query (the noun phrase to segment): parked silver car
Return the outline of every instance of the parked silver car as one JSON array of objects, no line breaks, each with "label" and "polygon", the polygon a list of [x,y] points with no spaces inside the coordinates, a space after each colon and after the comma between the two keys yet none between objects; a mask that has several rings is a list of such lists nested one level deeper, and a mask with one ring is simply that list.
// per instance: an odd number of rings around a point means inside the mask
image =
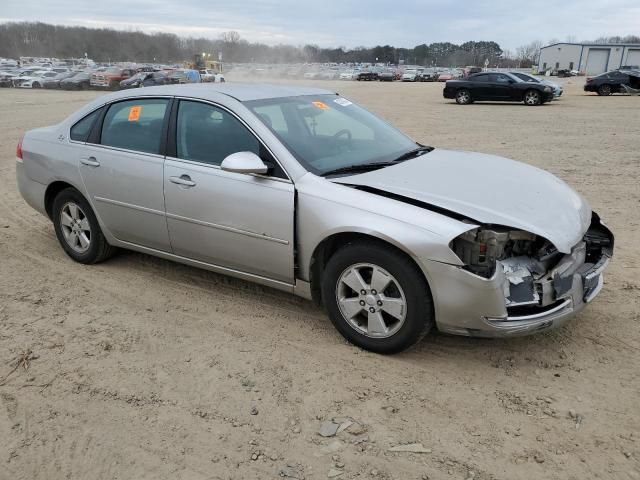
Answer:
[{"label": "parked silver car", "polygon": [[75,261],[90,264],[107,259],[118,246],[268,285],[323,303],[338,331],[356,345],[381,353],[397,352],[413,344],[435,327],[444,332],[474,336],[503,336],[522,335],[557,327],[591,301],[603,287],[603,272],[613,252],[613,235],[581,197],[555,176],[531,166],[495,156],[438,149],[419,145],[380,119],[340,95],[318,88],[230,84],[158,86],[103,95],[59,124],[27,132],[17,149],[17,180],[21,194],[32,207],[51,218],[63,249]]}]

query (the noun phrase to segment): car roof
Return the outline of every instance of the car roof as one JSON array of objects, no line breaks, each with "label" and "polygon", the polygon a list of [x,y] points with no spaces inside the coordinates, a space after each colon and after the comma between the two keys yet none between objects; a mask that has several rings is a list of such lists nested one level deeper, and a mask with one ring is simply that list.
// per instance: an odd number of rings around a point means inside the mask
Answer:
[{"label": "car roof", "polygon": [[[335,94],[335,92],[317,88],[297,86],[263,84],[259,83],[230,83],[202,83],[171,85],[152,87],[147,87],[136,93],[141,96],[156,95],[173,95],[215,100],[215,94],[223,94],[242,102],[246,101],[309,95]],[[121,96],[132,97],[132,91],[123,91],[112,94],[110,101]]]}]

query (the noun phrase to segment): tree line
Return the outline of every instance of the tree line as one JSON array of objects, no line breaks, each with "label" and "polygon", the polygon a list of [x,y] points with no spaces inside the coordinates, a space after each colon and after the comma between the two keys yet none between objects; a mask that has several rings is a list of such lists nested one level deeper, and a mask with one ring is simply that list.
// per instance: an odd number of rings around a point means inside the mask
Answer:
[{"label": "tree line", "polygon": [[[69,58],[88,57],[98,62],[116,62],[120,61],[164,63],[174,63],[193,59],[196,54],[205,53],[215,60],[220,54],[225,62],[250,63],[292,63],[315,62],[354,63],[373,62],[396,64],[400,63],[430,66],[450,66],[483,65],[487,60],[490,66],[526,67],[536,64],[542,42],[536,41],[518,48],[513,52],[503,49],[495,41],[468,41],[458,45],[448,42],[424,43],[411,48],[403,48],[386,45],[371,47],[357,47],[349,49],[344,47],[326,48],[310,44],[302,46],[284,45],[268,45],[243,39],[234,31],[225,32],[217,39],[183,37],[169,33],[144,33],[140,31],[125,31],[106,28],[92,28],[54,25],[37,22],[11,22],[0,24],[0,57],[17,58],[23,56]],[[602,43],[640,40],[635,36],[597,39]]]},{"label": "tree line", "polygon": [[93,28],[53,25],[37,22],[12,22],[0,24],[0,57],[17,58],[22,56],[68,58],[78,58],[86,55],[97,62],[122,61],[168,63],[179,62],[192,59],[196,54],[205,53],[215,60],[220,53],[225,62],[288,63],[316,62],[355,63],[367,62],[419,64],[432,66],[478,65],[487,60],[493,65],[506,60],[499,45],[492,41],[470,41],[459,45],[447,42],[417,45],[413,48],[399,48],[388,45],[371,47],[338,48],[324,48],[310,44],[302,46],[284,45],[268,45],[243,39],[234,31],[226,32],[216,39],[184,37],[169,33],[145,33],[138,31],[125,31],[106,28]]}]

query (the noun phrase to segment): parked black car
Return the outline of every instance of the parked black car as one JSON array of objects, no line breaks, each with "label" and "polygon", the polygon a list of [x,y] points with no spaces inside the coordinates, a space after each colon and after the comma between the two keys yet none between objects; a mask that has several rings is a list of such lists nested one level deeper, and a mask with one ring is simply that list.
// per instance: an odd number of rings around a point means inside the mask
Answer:
[{"label": "parked black car", "polygon": [[455,99],[457,103],[463,105],[472,103],[476,101],[491,101],[524,102],[525,105],[534,106],[553,100],[553,90],[550,86],[522,81],[516,77],[507,73],[493,72],[484,72],[472,75],[465,79],[447,81],[443,93],[444,98]]},{"label": "parked black car", "polygon": [[369,71],[362,71],[364,72],[360,72],[356,75],[355,79],[359,81],[369,81],[378,80],[378,73]]},{"label": "parked black car", "polygon": [[140,72],[130,78],[120,81],[120,88],[123,89],[161,85],[169,83],[167,75],[162,72]]},{"label": "parked black car", "polygon": [[60,89],[71,90],[89,89],[90,85],[90,80],[91,76],[90,73],[84,72],[79,72],[73,76],[60,81]]},{"label": "parked black car", "polygon": [[595,92],[601,96],[607,96],[616,93],[623,93],[624,91],[622,85],[625,84],[633,87],[632,84],[638,82],[630,77],[631,70],[627,70],[621,71],[617,70],[604,73],[595,77],[587,77],[584,87],[584,91],[591,92]]}]

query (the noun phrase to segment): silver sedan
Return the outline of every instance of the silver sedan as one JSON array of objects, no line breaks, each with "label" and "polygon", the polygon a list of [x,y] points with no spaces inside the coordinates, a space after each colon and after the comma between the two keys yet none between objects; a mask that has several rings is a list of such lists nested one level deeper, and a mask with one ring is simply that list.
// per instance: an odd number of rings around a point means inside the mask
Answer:
[{"label": "silver sedan", "polygon": [[581,196],[556,177],[531,166],[495,156],[437,149],[419,144],[349,100],[332,92],[310,88],[226,83],[154,87],[103,95],[59,124],[26,132],[17,149],[17,179],[21,194],[31,206],[51,219],[63,249],[73,260],[90,265],[107,259],[118,248],[125,248],[230,275],[300,295],[324,305],[336,329],[352,343],[375,352],[390,353],[403,350],[434,329],[455,334],[487,337],[522,335],[560,326],[598,294],[603,284],[603,272],[613,253],[613,235]]}]

